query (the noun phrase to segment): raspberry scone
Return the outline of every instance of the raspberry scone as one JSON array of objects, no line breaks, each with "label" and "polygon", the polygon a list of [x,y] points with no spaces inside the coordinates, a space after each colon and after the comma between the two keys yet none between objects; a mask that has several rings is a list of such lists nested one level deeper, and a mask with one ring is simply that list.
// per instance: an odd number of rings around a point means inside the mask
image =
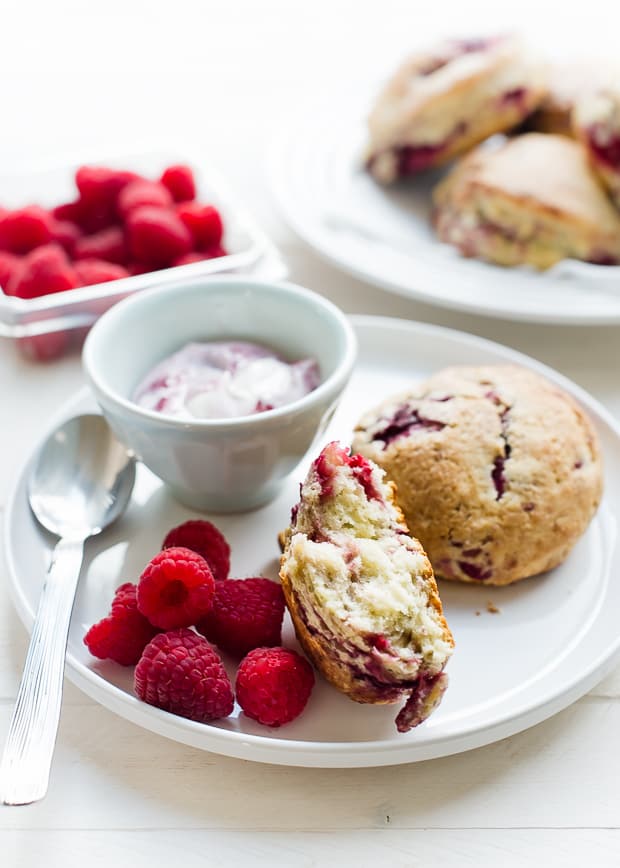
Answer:
[{"label": "raspberry scone", "polygon": [[331,684],[358,703],[389,704],[408,697],[395,722],[399,731],[405,732],[425,720],[441,700],[448,681],[443,670],[455,644],[444,617],[432,568],[419,542],[411,537],[400,510],[393,503],[393,485],[384,482],[383,470],[358,455],[352,456],[335,442],[326,446],[312,465],[301,489],[300,503],[293,509],[292,522],[282,559],[280,574],[285,597],[299,640],[308,656]]},{"label": "raspberry scone", "polygon": [[618,208],[620,208],[620,77],[615,84],[600,88],[591,94],[585,95],[576,104],[573,116],[575,132],[586,148],[592,167],[612,198]]},{"label": "raspberry scone", "polygon": [[506,585],[549,570],[563,562],[580,536],[585,532],[600,502],[602,491],[602,465],[596,433],[586,414],[570,395],[539,375],[517,366],[449,367],[404,394],[393,397],[365,415],[357,426],[352,448],[381,466],[397,487],[397,499],[407,521],[412,522],[438,577],[488,585]]},{"label": "raspberry scone", "polygon": [[495,133],[506,131],[523,121],[536,107],[545,94],[545,73],[540,64],[529,56],[518,39],[513,36],[446,41],[426,52],[411,57],[397,71],[380,94],[368,120],[369,142],[367,149],[367,166],[374,177],[382,183],[390,183],[401,177],[444,164]]},{"label": "raspberry scone", "polygon": [[478,258],[504,266],[529,265],[544,271],[566,257],[601,264],[620,263],[620,218],[591,172],[585,152],[578,143],[564,136],[529,133],[508,140],[497,148],[481,146],[462,160],[434,190],[434,224],[439,240],[455,245],[464,256]]}]

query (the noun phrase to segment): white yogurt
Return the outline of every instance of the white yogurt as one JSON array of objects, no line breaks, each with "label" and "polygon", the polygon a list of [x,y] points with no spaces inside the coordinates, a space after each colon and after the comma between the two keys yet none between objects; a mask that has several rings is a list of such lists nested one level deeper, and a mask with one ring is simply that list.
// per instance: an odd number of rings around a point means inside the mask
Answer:
[{"label": "white yogurt", "polygon": [[297,400],[315,389],[321,383],[318,365],[314,359],[305,359],[291,363],[285,361],[270,349],[254,343],[239,341],[215,341],[202,343],[190,343],[158,364],[143,380],[134,394],[134,401],[143,408],[179,418],[197,419],[217,419],[247,416],[285,405]]}]

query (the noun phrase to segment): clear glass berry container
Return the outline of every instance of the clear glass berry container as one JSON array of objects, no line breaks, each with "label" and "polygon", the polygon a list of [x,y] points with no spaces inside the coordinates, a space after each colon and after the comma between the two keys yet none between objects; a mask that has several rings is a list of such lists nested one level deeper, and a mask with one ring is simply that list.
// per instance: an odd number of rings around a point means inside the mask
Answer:
[{"label": "clear glass berry container", "polygon": [[227,273],[243,274],[278,279],[285,276],[286,269],[274,245],[246,211],[228,192],[225,183],[214,168],[206,164],[204,159],[171,148],[160,151],[120,154],[89,155],[60,164],[0,176],[1,206],[8,209],[34,204],[47,208],[76,199],[75,172],[80,165],[98,165],[133,171],[155,181],[167,166],[181,163],[192,167],[196,183],[196,201],[216,206],[223,218],[225,255],[180,266],[161,269],[120,279],[27,299],[8,296],[0,285],[0,338],[13,340],[24,354],[39,361],[50,360],[80,346],[88,330],[100,315],[119,300],[134,293],[176,282]]}]

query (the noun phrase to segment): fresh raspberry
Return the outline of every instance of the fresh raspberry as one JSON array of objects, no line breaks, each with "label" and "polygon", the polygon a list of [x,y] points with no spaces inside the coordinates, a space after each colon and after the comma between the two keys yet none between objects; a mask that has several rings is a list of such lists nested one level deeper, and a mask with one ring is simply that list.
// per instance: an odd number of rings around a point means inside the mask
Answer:
[{"label": "fresh raspberry", "polygon": [[204,251],[205,258],[210,259],[216,258],[228,255],[228,251],[220,244],[218,244]]},{"label": "fresh raspberry", "polygon": [[203,252],[191,251],[183,255],[174,260],[172,264],[175,267],[182,266],[204,261],[210,257]]},{"label": "fresh raspberry", "polygon": [[206,561],[198,554],[186,548],[180,547],[172,547],[159,552],[149,563],[139,578],[137,595],[139,611],[149,619],[154,625],[166,630],[193,625],[212,609],[215,584],[212,573]]},{"label": "fresh raspberry", "polygon": [[178,164],[167,167],[161,177],[160,181],[170,192],[175,202],[182,202],[195,199],[196,193],[196,187],[192,169],[185,165]]},{"label": "fresh raspberry", "polygon": [[92,655],[101,659],[110,659],[124,666],[134,665],[139,661],[144,648],[159,631],[137,610],[136,585],[126,582],[116,590],[108,616],[91,627],[87,632],[83,640]]},{"label": "fresh raspberry", "polygon": [[217,209],[211,205],[203,205],[196,202],[186,202],[177,206],[177,213],[180,219],[191,233],[196,249],[208,249],[220,244],[223,234],[223,222]]},{"label": "fresh raspberry", "polygon": [[127,262],[127,250],[123,230],[118,227],[110,227],[94,234],[82,237],[75,243],[74,256],[75,260],[86,259],[98,259],[122,265]]},{"label": "fresh raspberry", "polygon": [[129,183],[121,192],[118,198],[117,209],[120,216],[125,219],[130,212],[138,207],[147,205],[169,208],[173,206],[173,199],[169,191],[163,184],[146,180],[139,180]]},{"label": "fresh raspberry", "polygon": [[33,298],[45,295],[64,291],[78,286],[78,280],[62,248],[56,244],[48,244],[34,250],[24,258],[21,268],[14,274],[9,283],[9,294],[24,298]]},{"label": "fresh raspberry", "polygon": [[196,519],[187,521],[169,531],[162,544],[162,549],[173,547],[183,547],[189,549],[198,554],[206,560],[216,581],[228,578],[230,567],[230,547],[225,538],[216,526],[206,520]]},{"label": "fresh raspberry", "polygon": [[139,176],[132,172],[101,167],[83,166],[77,170],[75,179],[80,195],[80,204],[78,208],[80,215],[79,224],[88,232],[97,232],[114,224],[118,220],[117,201],[121,190],[131,182],[137,180]]},{"label": "fresh raspberry", "polygon": [[8,252],[0,251],[0,286],[5,294],[9,295],[8,288],[11,278],[21,266],[21,258]]},{"label": "fresh raspberry", "polygon": [[12,211],[5,215],[0,224],[0,244],[2,248],[16,254],[25,254],[36,248],[49,242],[51,238],[51,229],[52,219],[49,213],[37,205],[33,205]]},{"label": "fresh raspberry", "polygon": [[58,221],[65,222],[71,222],[77,226],[81,226],[84,208],[81,198],[68,203],[64,203],[54,207],[51,211],[52,216]]},{"label": "fresh raspberry", "polygon": [[154,270],[152,266],[141,263],[131,262],[126,266],[128,272],[130,276],[140,275],[152,272]]},{"label": "fresh raspberry", "polygon": [[73,254],[76,242],[82,237],[82,233],[78,225],[68,220],[59,220],[53,217],[50,228],[51,234],[51,240],[61,245],[70,258]]},{"label": "fresh raspberry", "polygon": [[93,258],[91,259],[84,259],[74,263],[74,270],[80,285],[83,286],[93,285],[124,278],[129,276],[129,272],[122,266],[117,264],[98,259]]},{"label": "fresh raspberry", "polygon": [[207,616],[199,621],[196,626],[199,631],[222,650],[241,657],[254,648],[279,645],[281,641],[281,629],[285,605],[283,592],[279,584],[265,578],[235,579],[216,583],[213,609]]},{"label": "fresh raspberry", "polygon": [[207,723],[230,715],[234,705],[232,686],[219,656],[215,650],[205,639],[189,629],[177,629],[157,636],[147,645],[135,670],[134,682],[135,692],[139,699],[169,712],[203,723]]},{"label": "fresh raspberry", "polygon": [[59,330],[43,334],[19,338],[17,342],[19,350],[27,359],[38,362],[48,362],[53,361],[61,357],[70,347],[72,342],[70,332],[66,330]]},{"label": "fresh raspberry", "polygon": [[138,261],[155,266],[166,267],[179,257],[190,251],[193,245],[191,233],[174,212],[156,206],[144,206],[133,211],[127,216],[126,227],[129,246],[133,258]]},{"label": "fresh raspberry", "polygon": [[314,673],[308,661],[292,650],[281,647],[254,649],[244,658],[239,667],[236,680],[236,688],[237,701],[247,716],[267,726],[277,727],[293,720],[303,711],[314,685]]}]

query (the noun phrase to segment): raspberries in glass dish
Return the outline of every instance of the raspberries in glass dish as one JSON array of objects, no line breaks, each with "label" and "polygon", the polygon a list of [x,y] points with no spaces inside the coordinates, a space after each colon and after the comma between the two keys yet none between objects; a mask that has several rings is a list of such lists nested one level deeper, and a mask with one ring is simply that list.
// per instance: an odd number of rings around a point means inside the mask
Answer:
[{"label": "raspberries in glass dish", "polygon": [[[77,198],[48,209],[33,203],[10,211],[0,206],[0,255],[13,257],[8,272],[5,261],[0,266],[0,286],[5,293],[25,298],[39,297],[51,293],[227,255],[223,242],[224,226],[221,214],[213,204],[196,200],[196,184],[191,167],[175,164],[167,168],[158,180],[144,178],[133,172],[98,166],[80,166],[75,175]],[[11,276],[33,253],[52,244],[60,247],[66,255],[68,267],[82,260],[98,260],[121,266],[126,270],[116,274],[111,270],[101,278],[101,271],[90,268],[73,270],[71,281],[50,282],[47,278],[29,277],[28,290],[19,292],[10,289]]]}]

